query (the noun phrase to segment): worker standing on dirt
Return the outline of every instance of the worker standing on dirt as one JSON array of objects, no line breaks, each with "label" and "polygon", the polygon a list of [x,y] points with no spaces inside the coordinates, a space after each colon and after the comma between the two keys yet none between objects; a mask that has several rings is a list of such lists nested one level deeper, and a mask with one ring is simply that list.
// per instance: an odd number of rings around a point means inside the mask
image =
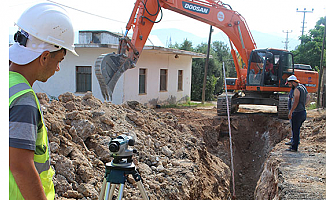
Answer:
[{"label": "worker standing on dirt", "polygon": [[60,70],[59,63],[63,60],[67,49],[77,56],[74,47],[74,31],[69,17],[64,9],[54,4],[48,3],[42,3],[33,6],[25,11],[20,17],[16,24],[20,29],[14,36],[15,42],[9,49],[9,59],[10,63],[9,72],[9,200],[31,199],[44,200],[53,200],[55,196],[54,185],[52,180],[54,172],[50,165],[50,161],[47,132],[43,119],[41,108],[38,100],[32,88],[34,81],[46,82],[55,72]]},{"label": "worker standing on dirt", "polygon": [[[288,96],[289,100],[288,98],[288,108],[289,112],[291,110],[293,97],[294,92],[294,88],[291,87],[291,89]],[[292,128],[291,129],[291,138],[290,142],[287,142],[284,144],[288,145],[292,145],[293,141],[293,135]],[[291,126],[292,127],[292,121],[290,118],[290,122]]]},{"label": "worker standing on dirt", "polygon": [[299,142],[300,128],[302,124],[306,119],[306,111],[305,106],[309,101],[310,98],[307,90],[305,86],[301,84],[299,80],[293,75],[292,75],[286,80],[289,85],[293,90],[293,96],[290,110],[288,116],[291,122],[292,130],[293,137],[291,147],[286,150],[296,152],[298,149]]}]

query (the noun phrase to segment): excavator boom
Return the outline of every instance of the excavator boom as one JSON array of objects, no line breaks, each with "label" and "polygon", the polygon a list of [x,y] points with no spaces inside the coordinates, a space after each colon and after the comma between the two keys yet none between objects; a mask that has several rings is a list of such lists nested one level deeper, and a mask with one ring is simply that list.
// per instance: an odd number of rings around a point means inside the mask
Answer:
[{"label": "excavator boom", "polygon": [[[126,27],[126,33],[120,40],[119,48],[117,54],[113,53],[102,55],[96,60],[95,67],[96,75],[99,82],[103,97],[106,100],[112,99],[112,95],[116,84],[121,75],[127,70],[135,67],[141,53],[154,24],[160,21],[156,21],[159,14],[162,16],[162,8],[168,9],[216,27],[223,31],[229,38],[245,63],[245,68],[247,67],[251,51],[257,47],[245,20],[238,12],[232,10],[230,6],[219,1],[216,2],[211,0],[136,0],[135,5],[128,23]],[[237,57],[233,49],[233,59],[234,57],[237,72],[240,72],[240,67],[237,61]],[[133,33],[131,40],[127,36],[129,31],[132,27]]]}]

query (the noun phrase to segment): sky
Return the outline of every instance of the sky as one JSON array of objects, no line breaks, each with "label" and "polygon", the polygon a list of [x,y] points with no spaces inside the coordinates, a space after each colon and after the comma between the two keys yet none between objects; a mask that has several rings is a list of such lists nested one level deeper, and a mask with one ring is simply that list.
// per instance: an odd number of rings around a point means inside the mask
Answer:
[{"label": "sky", "polygon": [[[306,13],[305,22],[305,33],[312,29],[320,18],[326,16],[326,0],[272,0],[223,0],[222,2],[230,5],[232,9],[240,13],[246,21],[251,31],[253,30],[265,33],[271,33],[285,38],[288,30],[290,38],[297,38],[301,35],[303,16],[303,12],[297,12],[297,8],[300,11],[306,10],[311,11],[314,9],[312,13]],[[52,1],[67,6],[65,8],[70,15],[75,31],[82,30],[105,30],[123,33],[125,32],[125,27],[131,14],[135,0],[94,0],[90,1],[70,0],[54,0]],[[163,9],[163,18],[161,22],[154,25],[153,29],[175,28],[192,33],[201,37],[208,37],[209,29],[209,25],[198,21],[166,9]],[[18,29],[14,27],[14,23],[25,9],[35,4],[42,2],[47,2],[44,0],[16,0],[7,2],[9,8],[6,17],[9,28],[9,34],[14,34]],[[213,34],[222,34],[216,27]],[[100,17],[85,13],[86,12],[102,16]]]}]

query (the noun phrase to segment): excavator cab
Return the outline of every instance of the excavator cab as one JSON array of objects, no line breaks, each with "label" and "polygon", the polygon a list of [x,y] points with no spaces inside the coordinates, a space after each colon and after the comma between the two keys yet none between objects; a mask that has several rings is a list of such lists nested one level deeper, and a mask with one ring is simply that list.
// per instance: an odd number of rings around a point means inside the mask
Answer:
[{"label": "excavator cab", "polygon": [[289,52],[284,50],[270,49],[262,49],[260,50],[254,50],[251,52],[247,74],[247,84],[248,86],[285,87],[286,78],[294,73],[293,55]]}]

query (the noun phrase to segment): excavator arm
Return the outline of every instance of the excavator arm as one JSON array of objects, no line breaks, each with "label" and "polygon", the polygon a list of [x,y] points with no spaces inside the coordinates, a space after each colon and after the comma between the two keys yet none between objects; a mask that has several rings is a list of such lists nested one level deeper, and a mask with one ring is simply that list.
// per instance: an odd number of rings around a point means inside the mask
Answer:
[{"label": "excavator arm", "polygon": [[[238,12],[232,10],[230,6],[219,1],[205,0],[136,0],[134,8],[131,14],[130,19],[127,25],[125,34],[120,40],[119,46],[117,54],[113,53],[102,55],[96,60],[95,67],[96,75],[99,82],[104,99],[112,99],[112,95],[115,86],[120,76],[127,70],[135,67],[147,39],[151,31],[154,24],[160,21],[156,21],[158,16],[162,13],[162,8],[176,12],[216,27],[223,31],[229,38],[231,42],[231,51],[238,76],[240,73],[240,68],[237,56],[232,46],[232,42],[245,64],[245,68],[247,68],[251,51],[257,47],[245,20]],[[127,36],[130,29],[133,29],[133,33],[131,41]]]}]

